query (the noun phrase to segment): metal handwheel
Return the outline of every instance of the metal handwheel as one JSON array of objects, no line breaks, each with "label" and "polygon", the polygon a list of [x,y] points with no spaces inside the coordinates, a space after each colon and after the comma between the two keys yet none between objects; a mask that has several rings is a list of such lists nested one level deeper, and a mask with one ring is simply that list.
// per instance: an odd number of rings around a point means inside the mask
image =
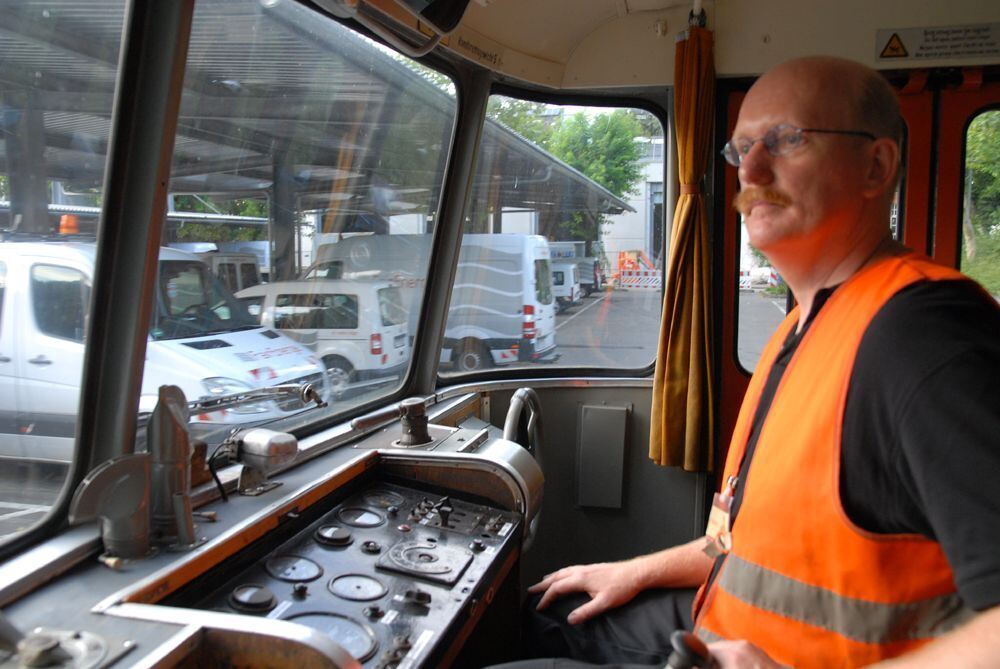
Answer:
[{"label": "metal handwheel", "polygon": [[[542,432],[541,409],[540,401],[537,394],[533,389],[524,387],[517,390],[512,396],[504,424],[503,437],[520,445],[532,455],[540,468],[544,471],[541,454]],[[541,515],[540,510],[531,521],[525,532],[522,544],[522,551],[528,551],[536,534]]]}]

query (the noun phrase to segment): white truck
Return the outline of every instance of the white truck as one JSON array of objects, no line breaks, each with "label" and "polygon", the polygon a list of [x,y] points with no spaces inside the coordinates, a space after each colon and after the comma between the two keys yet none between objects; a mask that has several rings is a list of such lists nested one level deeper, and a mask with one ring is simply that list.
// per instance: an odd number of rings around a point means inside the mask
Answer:
[{"label": "white truck", "polygon": [[[542,236],[519,234],[465,234],[463,238],[442,348],[441,364],[456,371],[463,372],[516,363],[552,361],[556,360],[555,311],[548,242]],[[409,315],[409,334],[414,336],[425,286],[431,241],[431,235],[397,234],[393,235],[358,235],[318,247],[314,264],[303,274],[306,279],[320,278],[358,280],[374,279],[385,280],[400,288]]]},{"label": "white truck", "polygon": [[575,303],[580,300],[582,294],[580,282],[578,278],[578,265],[573,262],[554,262],[552,266],[553,284],[553,292],[560,312],[567,310]]},{"label": "white truck", "polygon": [[600,258],[596,257],[587,257],[586,252],[586,242],[580,241],[557,241],[549,242],[553,263],[560,262],[574,262],[577,266],[577,272],[583,296],[588,296],[595,292],[603,291],[606,286],[605,272]]},{"label": "white truck", "polygon": [[[0,459],[67,461],[72,458],[96,245],[85,242],[0,242],[0,415],[5,416],[0,431]],[[325,398],[329,393],[323,366],[313,353],[296,342],[251,320],[246,310],[197,257],[178,250],[162,248],[159,257],[156,301],[148,341],[138,412],[153,411],[161,384],[179,385],[189,402],[284,383],[312,383]],[[192,423],[226,425],[279,418],[301,410],[306,405],[298,398],[270,399],[191,415]]]}]

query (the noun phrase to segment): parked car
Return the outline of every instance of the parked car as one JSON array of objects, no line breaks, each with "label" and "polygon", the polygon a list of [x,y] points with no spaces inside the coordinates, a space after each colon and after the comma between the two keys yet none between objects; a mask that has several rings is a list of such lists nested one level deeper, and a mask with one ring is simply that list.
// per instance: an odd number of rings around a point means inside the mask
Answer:
[{"label": "parked car", "polygon": [[237,296],[260,325],[273,328],[295,339],[315,352],[326,367],[334,397],[340,397],[352,386],[362,386],[369,382],[385,381],[399,378],[405,372],[410,356],[410,341],[408,331],[408,314],[399,288],[384,281],[303,280],[279,282],[255,286],[239,292]]},{"label": "parked car", "polygon": [[[0,426],[0,457],[27,460],[68,461],[72,458],[96,247],[92,242],[4,242],[0,246],[0,406],[8,418]],[[327,385],[322,364],[311,351],[294,341],[256,323],[241,304],[199,259],[186,252],[165,248],[160,251],[155,305],[148,340],[138,411],[153,411],[161,384],[179,386],[189,401],[283,383],[311,383],[326,391]],[[293,398],[259,401],[190,416],[193,423],[234,424],[278,418],[303,409],[303,401]]]}]

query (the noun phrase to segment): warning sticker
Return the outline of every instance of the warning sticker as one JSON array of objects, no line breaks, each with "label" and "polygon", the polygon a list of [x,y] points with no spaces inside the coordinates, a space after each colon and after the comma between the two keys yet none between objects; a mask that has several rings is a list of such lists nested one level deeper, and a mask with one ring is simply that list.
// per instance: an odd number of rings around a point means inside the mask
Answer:
[{"label": "warning sticker", "polygon": [[905,58],[909,55],[901,39],[898,34],[894,32],[880,54],[880,58]]},{"label": "warning sticker", "polygon": [[882,60],[933,60],[968,58],[994,58],[1000,55],[1000,23],[991,23],[958,26],[894,29],[881,29],[876,32],[876,60]]}]

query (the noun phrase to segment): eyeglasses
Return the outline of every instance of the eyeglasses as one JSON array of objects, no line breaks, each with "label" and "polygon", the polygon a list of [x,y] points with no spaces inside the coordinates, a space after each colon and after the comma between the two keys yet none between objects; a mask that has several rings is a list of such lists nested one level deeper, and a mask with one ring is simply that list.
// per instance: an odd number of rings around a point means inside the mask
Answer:
[{"label": "eyeglasses", "polygon": [[739,167],[743,159],[750,151],[755,143],[762,142],[769,154],[773,156],[780,156],[788,154],[799,148],[803,145],[803,133],[809,132],[863,137],[874,141],[877,136],[865,131],[824,129],[816,128],[800,128],[786,124],[782,124],[769,129],[764,136],[757,139],[734,139],[729,141],[720,153],[730,165]]}]

